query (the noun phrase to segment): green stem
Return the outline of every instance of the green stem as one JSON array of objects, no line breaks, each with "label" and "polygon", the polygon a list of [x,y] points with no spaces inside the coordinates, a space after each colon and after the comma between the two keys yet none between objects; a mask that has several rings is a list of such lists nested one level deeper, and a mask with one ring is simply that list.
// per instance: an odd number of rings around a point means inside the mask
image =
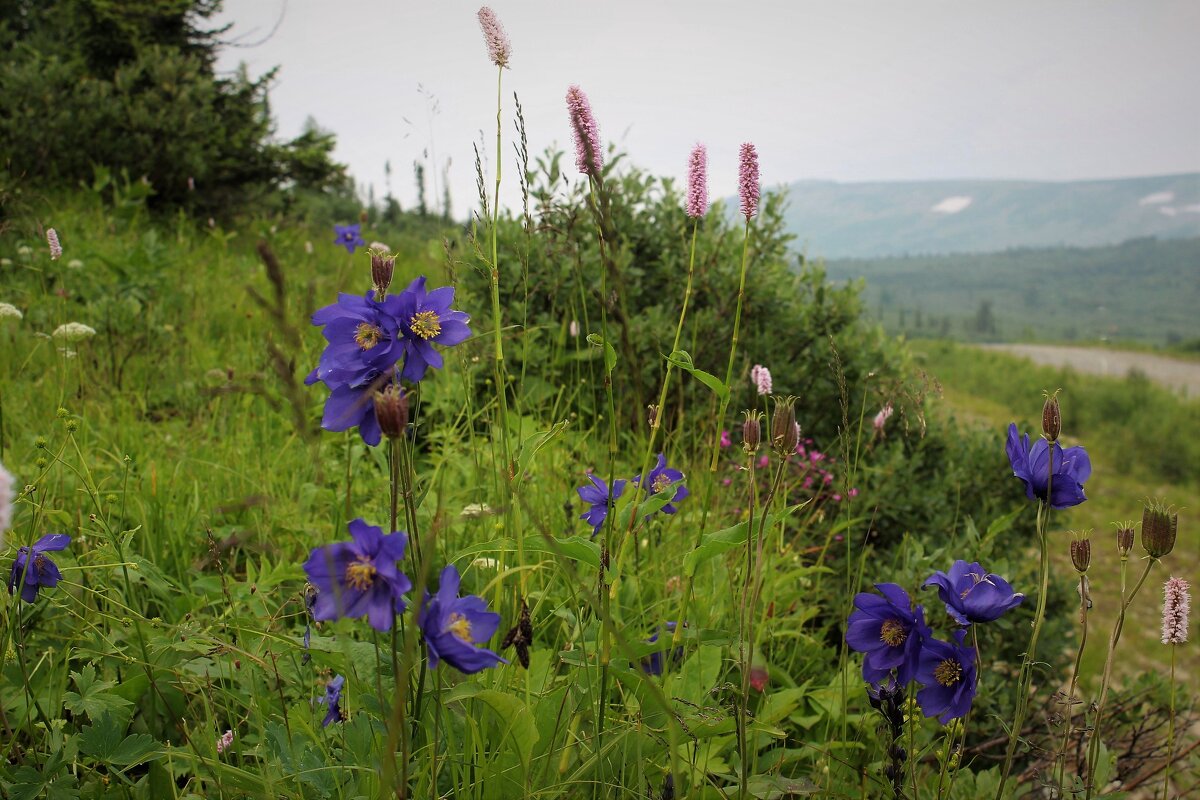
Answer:
[{"label": "green stem", "polygon": [[1175,677],[1176,651],[1175,643],[1172,642],[1170,648],[1170,704],[1169,727],[1167,756],[1164,771],[1163,794],[1163,800],[1169,800],[1170,784],[1170,770],[1173,756],[1175,736],[1176,687]]},{"label": "green stem", "polygon": [[1123,596],[1121,608],[1110,638],[1099,698],[1097,705],[1091,740],[1089,744],[1088,764],[1085,799],[1090,800],[1095,790],[1094,777],[1099,758],[1103,717],[1110,681],[1115,651],[1122,631],[1127,610],[1148,576],[1156,560],[1149,557],[1144,571],[1127,598]]},{"label": "green stem", "polygon": [[1080,641],[1077,651],[1065,701],[1066,711],[1065,731],[1061,753],[1061,763],[1058,782],[1059,796],[1065,798],[1066,766],[1071,734],[1073,730],[1073,716],[1074,696],[1081,662],[1087,641],[1088,625],[1088,592],[1086,575],[1080,573],[1080,619],[1082,630]]},{"label": "green stem", "polygon": [[740,326],[745,290],[745,285],[748,266],[748,250],[751,231],[750,218],[746,217],[741,263],[740,277],[731,345],[725,380],[726,391],[730,393],[721,400],[716,420],[716,439],[714,444],[710,466],[710,472],[715,472],[717,468],[720,448],[719,439],[725,416],[728,407],[737,347],[740,333]]}]

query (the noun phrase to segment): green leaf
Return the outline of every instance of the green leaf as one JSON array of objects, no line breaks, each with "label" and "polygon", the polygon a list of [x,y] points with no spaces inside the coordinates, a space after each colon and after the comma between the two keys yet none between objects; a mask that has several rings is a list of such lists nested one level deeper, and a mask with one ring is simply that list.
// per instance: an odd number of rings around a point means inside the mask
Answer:
[{"label": "green leaf", "polygon": [[96,681],[96,671],[93,665],[88,664],[79,672],[71,672],[71,676],[79,693],[67,691],[64,695],[64,707],[76,714],[86,714],[89,719],[94,722],[106,712],[125,721],[130,717],[132,702],[109,690],[115,686],[114,681]]},{"label": "green leaf", "polygon": [[506,740],[510,739],[524,769],[528,771],[533,748],[539,738],[534,718],[525,703],[513,695],[494,690],[483,689],[473,684],[460,684],[447,695],[446,702],[477,700],[485,704],[498,716],[504,731],[501,738]]},{"label": "green leaf", "polygon": [[614,347],[603,339],[599,334],[591,333],[585,339],[594,346],[604,348],[605,374],[610,375],[617,362],[617,356]]},{"label": "green leaf", "polygon": [[550,429],[536,433],[526,438],[521,444],[517,459],[517,475],[518,479],[527,472],[533,460],[534,456],[552,440],[566,430],[570,423],[565,420],[553,425]]},{"label": "green leaf", "polygon": [[719,378],[694,366],[691,356],[687,351],[676,350],[667,359],[671,364],[689,373],[703,384],[712,390],[722,402],[728,402],[731,391],[729,386]]},{"label": "green leaf", "polygon": [[722,663],[721,647],[705,645],[698,648],[684,663],[678,675],[674,676],[670,694],[671,694],[694,706],[703,706],[711,704],[709,693],[716,683]]},{"label": "green leaf", "polygon": [[134,734],[121,738],[126,723],[120,722],[111,715],[106,713],[101,716],[95,724],[84,728],[79,735],[80,752],[102,763],[118,766],[129,766],[147,761],[160,756],[159,743],[152,737],[146,734]]},{"label": "green leaf", "polygon": [[[683,563],[685,575],[693,576],[700,564],[744,544],[747,540],[749,519],[728,528],[702,535],[701,544],[686,555]],[[780,514],[768,514],[765,523],[765,529],[769,529],[775,524],[789,516],[808,502],[789,507]],[[759,525],[761,520],[756,517],[754,524]]]},{"label": "green leaf", "polygon": [[[781,800],[782,798],[818,794],[822,789],[807,778],[796,779],[775,775],[760,775],[751,777],[747,783],[746,789],[750,796],[760,800]],[[730,793],[735,793],[731,788]]]},{"label": "green leaf", "polygon": [[[525,553],[537,553],[555,556],[562,556],[599,570],[600,562],[600,545],[582,534],[563,539],[540,536],[528,536],[521,541]],[[454,558],[470,556],[474,557],[484,553],[508,552],[513,553],[518,549],[515,539],[503,537],[470,547],[458,552]]]}]

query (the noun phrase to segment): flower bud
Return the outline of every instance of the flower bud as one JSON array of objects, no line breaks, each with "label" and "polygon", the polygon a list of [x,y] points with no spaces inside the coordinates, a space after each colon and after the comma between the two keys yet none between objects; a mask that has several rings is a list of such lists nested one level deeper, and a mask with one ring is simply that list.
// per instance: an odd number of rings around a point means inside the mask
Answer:
[{"label": "flower bud", "polygon": [[794,453],[799,442],[799,427],[796,422],[793,397],[781,398],[777,398],[774,414],[771,423],[771,432],[772,446],[777,454],[784,457],[790,456]]},{"label": "flower bud", "polygon": [[1117,548],[1120,556],[1123,560],[1127,559],[1134,543],[1134,533],[1132,520],[1121,524],[1118,528],[1116,536]]},{"label": "flower bud", "polygon": [[389,384],[381,391],[376,392],[374,399],[375,412],[382,433],[391,438],[399,438],[405,435],[408,423],[409,411],[409,405],[407,394],[400,388],[394,384]]},{"label": "flower bud", "polygon": [[758,412],[746,411],[742,428],[743,448],[745,453],[749,455],[753,455],[757,453],[760,447],[761,441],[761,431],[760,416]]},{"label": "flower bud", "polygon": [[1145,506],[1143,514],[1141,541],[1143,548],[1151,558],[1160,559],[1171,553],[1176,540],[1178,515],[1170,508],[1158,503]]},{"label": "flower bud", "polygon": [[1042,417],[1042,428],[1045,438],[1051,442],[1057,441],[1061,431],[1061,412],[1056,393],[1047,397],[1044,405]]},{"label": "flower bud", "polygon": [[396,255],[372,250],[370,254],[372,283],[376,293],[376,300],[382,300],[391,284],[393,275]]},{"label": "flower bud", "polygon": [[1082,539],[1072,540],[1070,544],[1070,553],[1072,562],[1076,570],[1081,574],[1086,573],[1089,569],[1091,557],[1091,548],[1090,539],[1084,538]]}]

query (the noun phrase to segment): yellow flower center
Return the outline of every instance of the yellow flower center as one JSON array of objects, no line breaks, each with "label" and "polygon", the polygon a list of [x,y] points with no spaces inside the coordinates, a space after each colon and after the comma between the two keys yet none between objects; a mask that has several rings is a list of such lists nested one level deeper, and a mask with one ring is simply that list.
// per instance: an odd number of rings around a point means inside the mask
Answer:
[{"label": "yellow flower center", "polygon": [[372,587],[377,571],[370,559],[365,557],[361,557],[346,567],[345,578],[347,585],[356,590],[364,591]]},{"label": "yellow flower center", "polygon": [[357,327],[354,339],[357,345],[363,350],[370,350],[380,342],[383,337],[383,331],[378,327],[366,322],[362,322]]},{"label": "yellow flower center", "polygon": [[654,480],[652,484],[651,493],[658,493],[665,489],[672,484],[672,479],[665,474],[659,474]]},{"label": "yellow flower center", "polygon": [[894,647],[901,645],[905,642],[908,634],[901,622],[895,619],[888,619],[882,624],[881,631],[881,640],[889,646]]},{"label": "yellow flower center", "polygon": [[471,626],[469,620],[463,615],[453,612],[450,616],[450,621],[447,627],[448,631],[457,638],[466,643],[473,643],[471,636]]},{"label": "yellow flower center", "polygon": [[415,335],[427,340],[435,337],[440,334],[441,330],[440,321],[436,312],[432,311],[421,311],[414,314],[410,321],[410,327]]},{"label": "yellow flower center", "polygon": [[962,668],[960,663],[953,659],[944,659],[934,670],[934,677],[939,684],[946,687],[952,686],[961,680],[962,674]]}]

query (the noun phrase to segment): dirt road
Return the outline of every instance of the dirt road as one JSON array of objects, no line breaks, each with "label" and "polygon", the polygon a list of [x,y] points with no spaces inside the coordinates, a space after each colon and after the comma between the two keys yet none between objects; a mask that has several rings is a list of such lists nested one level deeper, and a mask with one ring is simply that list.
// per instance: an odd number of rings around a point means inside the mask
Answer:
[{"label": "dirt road", "polygon": [[1057,367],[1070,366],[1081,372],[1123,378],[1133,369],[1145,374],[1150,380],[1177,391],[1190,398],[1200,397],[1200,363],[1144,353],[1093,348],[1046,345],[1014,344],[981,345],[980,346],[1029,359],[1037,364]]}]

